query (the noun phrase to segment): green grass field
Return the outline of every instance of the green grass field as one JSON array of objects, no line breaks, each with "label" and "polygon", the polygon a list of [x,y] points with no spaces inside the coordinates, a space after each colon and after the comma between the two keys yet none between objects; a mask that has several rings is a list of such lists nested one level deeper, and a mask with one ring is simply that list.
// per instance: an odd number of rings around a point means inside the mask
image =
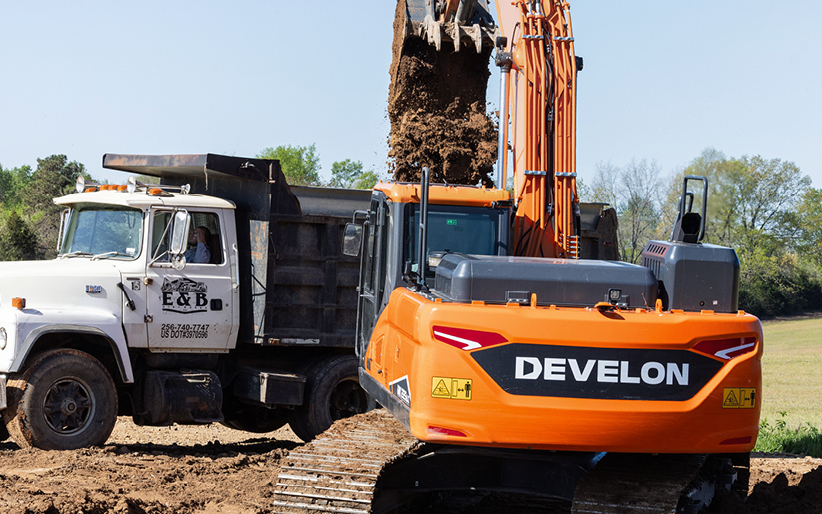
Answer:
[{"label": "green grass field", "polygon": [[[795,428],[800,424],[811,424],[822,430],[822,317],[818,318],[763,322],[764,339],[762,411],[761,418],[772,424],[783,418],[789,428]],[[780,412],[786,412],[785,417],[781,416]]]},{"label": "green grass field", "polygon": [[787,452],[822,458],[822,355],[822,317],[763,322],[764,341],[762,409],[759,436],[755,450],[767,452]]}]

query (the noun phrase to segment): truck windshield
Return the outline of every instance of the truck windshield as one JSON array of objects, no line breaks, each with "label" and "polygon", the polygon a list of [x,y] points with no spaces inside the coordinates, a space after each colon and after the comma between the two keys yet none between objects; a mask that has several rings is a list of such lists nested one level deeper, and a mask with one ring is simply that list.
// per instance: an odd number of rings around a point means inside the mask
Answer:
[{"label": "truck windshield", "polygon": [[94,256],[101,258],[135,259],[140,252],[142,236],[142,214],[140,210],[117,206],[86,205],[77,207],[73,210],[59,255],[65,257],[76,255]]},{"label": "truck windshield", "polygon": [[[459,253],[479,255],[497,255],[506,242],[499,243],[499,225],[503,214],[502,210],[488,207],[429,205],[427,256],[432,252]],[[419,224],[420,208],[419,204],[409,204],[407,208],[404,253],[404,262],[412,262],[412,271],[417,271],[417,243],[419,236]]]}]

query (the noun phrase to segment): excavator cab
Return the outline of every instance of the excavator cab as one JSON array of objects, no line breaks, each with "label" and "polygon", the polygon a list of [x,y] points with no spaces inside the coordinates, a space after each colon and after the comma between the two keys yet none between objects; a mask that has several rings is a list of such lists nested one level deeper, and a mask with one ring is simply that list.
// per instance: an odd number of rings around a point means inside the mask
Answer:
[{"label": "excavator cab", "polygon": [[[366,218],[360,229],[357,222],[349,224],[343,253],[356,256],[362,247],[356,352],[361,356],[365,355],[374,328],[394,289],[409,286],[423,288],[427,282],[433,286],[437,268],[444,256],[451,254],[507,255],[509,250],[509,233],[511,222],[511,205],[507,191],[461,186],[433,185],[429,188],[416,184],[379,183],[375,188],[369,211],[355,216]],[[421,235],[419,228],[422,223],[427,229],[427,235]]]}]

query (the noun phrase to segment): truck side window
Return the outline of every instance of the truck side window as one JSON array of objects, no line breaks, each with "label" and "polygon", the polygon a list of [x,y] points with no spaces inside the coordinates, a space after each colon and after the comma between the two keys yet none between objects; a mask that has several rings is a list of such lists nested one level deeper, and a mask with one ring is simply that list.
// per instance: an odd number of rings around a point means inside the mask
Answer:
[{"label": "truck side window", "polygon": [[[209,212],[190,212],[192,231],[189,235],[189,247],[186,251],[186,259],[189,264],[222,264],[224,260],[219,218],[217,214]],[[168,248],[170,234],[171,230],[166,230],[173,215],[173,211],[167,210],[154,212],[152,228],[151,258],[159,257],[159,262],[168,262],[168,255],[164,255]],[[198,246],[201,241],[203,246]]]},{"label": "truck side window", "polygon": [[[190,212],[191,219],[191,228],[192,232],[189,239],[189,248],[186,253],[187,260],[192,263],[211,264],[223,264],[223,257],[219,218],[215,213],[203,212]],[[204,244],[205,248],[199,247],[200,243]],[[189,254],[193,257],[189,260]]]}]

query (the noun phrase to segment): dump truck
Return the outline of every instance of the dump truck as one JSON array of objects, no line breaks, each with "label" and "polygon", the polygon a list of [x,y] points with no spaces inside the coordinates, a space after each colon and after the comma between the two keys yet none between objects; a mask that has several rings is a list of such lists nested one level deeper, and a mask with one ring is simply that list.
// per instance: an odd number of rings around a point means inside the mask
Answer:
[{"label": "dump truck", "polygon": [[0,405],[8,432],[21,447],[68,449],[105,443],[119,415],[131,416],[137,425],[201,424],[219,422],[238,430],[265,433],[289,423],[296,434],[307,440],[326,429],[335,419],[367,410],[370,400],[359,386],[354,350],[359,261],[340,253],[342,230],[357,209],[368,209],[370,192],[288,186],[278,161],[216,155],[104,155],[103,168],[160,178],[160,185],[144,184],[131,177],[121,185],[78,184],[77,192],[53,200],[63,208],[57,258],[47,261],[0,263]]}]

